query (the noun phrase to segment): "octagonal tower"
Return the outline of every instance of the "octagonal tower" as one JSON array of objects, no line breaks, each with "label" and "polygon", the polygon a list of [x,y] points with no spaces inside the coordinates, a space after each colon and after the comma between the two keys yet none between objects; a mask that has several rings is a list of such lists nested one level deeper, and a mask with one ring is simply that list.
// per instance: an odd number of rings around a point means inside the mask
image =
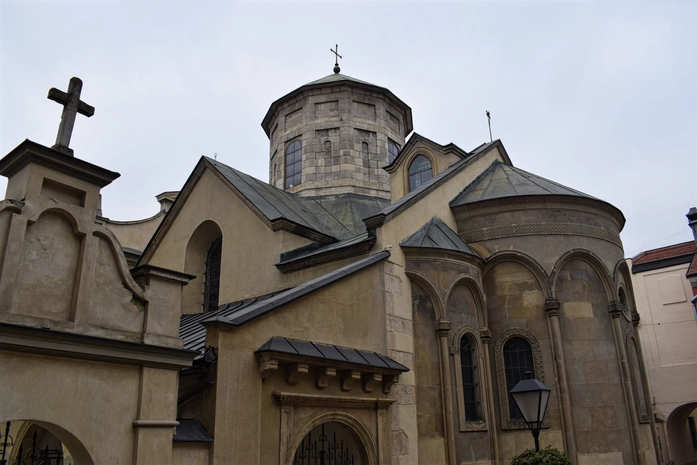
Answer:
[{"label": "octagonal tower", "polygon": [[303,196],[317,196],[350,193],[390,199],[389,176],[382,168],[394,158],[413,128],[411,108],[387,89],[337,73],[302,86],[272,103],[261,124],[270,140],[269,184]]}]

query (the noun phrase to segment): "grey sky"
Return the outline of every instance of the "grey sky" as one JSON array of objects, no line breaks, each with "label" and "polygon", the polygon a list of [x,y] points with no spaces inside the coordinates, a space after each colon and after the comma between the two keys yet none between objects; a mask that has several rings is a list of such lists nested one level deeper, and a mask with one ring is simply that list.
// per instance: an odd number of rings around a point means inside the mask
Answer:
[{"label": "grey sky", "polygon": [[200,156],[217,154],[219,160],[263,180],[268,180],[268,140],[259,124],[272,101],[304,84],[330,74],[334,63],[329,48],[339,43],[341,73],[388,88],[412,107],[415,131],[441,144],[452,142],[468,151],[489,139],[484,110],[491,111],[494,138],[501,138],[515,166],[608,201],[622,210],[628,220],[622,235],[626,253],[692,239],[684,215],[697,201],[697,1],[625,2],[558,1],[340,2],[9,1],[0,0],[0,151],[4,154],[27,138],[49,146],[54,143],[62,107],[45,98],[50,86],[65,90],[72,75],[84,80],[82,99],[97,108],[92,119],[78,116],[71,144],[76,156],[123,175],[103,191],[103,214],[117,221],[151,216],[159,210],[154,195],[181,187]]}]

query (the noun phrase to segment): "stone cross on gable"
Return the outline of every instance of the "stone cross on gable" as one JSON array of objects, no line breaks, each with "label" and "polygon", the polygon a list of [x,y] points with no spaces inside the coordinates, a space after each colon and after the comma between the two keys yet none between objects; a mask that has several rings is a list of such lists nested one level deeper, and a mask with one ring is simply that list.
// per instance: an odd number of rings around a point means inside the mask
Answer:
[{"label": "stone cross on gable", "polygon": [[82,87],[82,81],[76,77],[72,77],[69,83],[68,92],[66,93],[54,88],[50,88],[47,98],[56,102],[64,106],[55,145],[51,148],[67,155],[73,156],[73,151],[69,146],[77,112],[90,118],[94,113],[94,107],[91,106],[80,100],[80,96]]}]

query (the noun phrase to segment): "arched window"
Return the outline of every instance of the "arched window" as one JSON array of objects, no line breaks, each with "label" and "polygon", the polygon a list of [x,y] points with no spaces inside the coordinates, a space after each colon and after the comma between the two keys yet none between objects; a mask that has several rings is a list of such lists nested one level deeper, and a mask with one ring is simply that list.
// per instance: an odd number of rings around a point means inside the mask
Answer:
[{"label": "arched window", "polygon": [[638,347],[634,338],[630,336],[627,340],[627,348],[631,381],[634,396],[637,410],[640,422],[644,423],[650,421],[649,415],[649,411],[646,393],[644,386],[644,380],[641,368]]},{"label": "arched window", "polygon": [[510,420],[519,420],[523,418],[521,413],[509,392],[517,383],[526,378],[526,373],[529,371],[534,379],[535,374],[532,351],[530,344],[526,339],[519,337],[515,337],[510,339],[505,343],[503,351],[504,362],[506,383],[506,388],[508,393],[508,400]]},{"label": "arched window", "polygon": [[330,140],[326,140],[324,143],[324,150],[325,154],[329,155],[331,154],[332,144]]},{"label": "arched window", "polygon": [[301,184],[302,174],[302,146],[301,141],[297,140],[288,145],[286,150],[285,163],[285,188],[288,189]]},{"label": "arched window", "polygon": [[477,398],[478,397],[477,366],[476,346],[472,338],[466,335],[461,338],[460,345],[460,365],[462,376],[462,381],[465,416],[466,421],[476,421],[481,420],[480,409],[480,403]]},{"label": "arched window", "polygon": [[425,155],[419,155],[414,158],[408,169],[409,179],[409,190],[412,191],[428,181],[432,178],[432,168],[430,160]]},{"label": "arched window", "polygon": [[398,154],[399,150],[399,148],[397,144],[393,141],[392,140],[388,140],[388,164],[393,162],[396,158]]},{"label": "arched window", "polygon": [[206,258],[204,279],[205,283],[203,310],[205,312],[214,311],[218,309],[218,303],[220,279],[221,252],[222,250],[222,237],[218,237],[211,244],[207,252]]}]

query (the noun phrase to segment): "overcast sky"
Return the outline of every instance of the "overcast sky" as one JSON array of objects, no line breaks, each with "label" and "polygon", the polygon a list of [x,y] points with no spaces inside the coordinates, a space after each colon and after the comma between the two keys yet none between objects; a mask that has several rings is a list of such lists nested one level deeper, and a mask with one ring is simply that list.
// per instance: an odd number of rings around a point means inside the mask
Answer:
[{"label": "overcast sky", "polygon": [[608,201],[622,210],[627,220],[622,236],[626,254],[692,239],[685,216],[697,200],[697,0],[648,2],[562,1],[364,1],[257,1],[233,2],[0,0],[0,152],[6,153],[27,138],[50,147],[54,143],[62,108],[45,97],[51,86],[65,91],[72,75],[84,81],[82,99],[97,109],[91,119],[78,115],[71,143],[77,157],[122,174],[103,191],[103,215],[116,220],[140,219],[158,212],[155,194],[180,189],[201,155],[210,156],[267,182],[269,145],[260,123],[271,102],[302,85],[332,73],[334,58],[329,49],[339,43],[341,73],[388,88],[412,108],[415,131],[441,144],[454,143],[468,151],[489,140],[485,110],[491,111],[493,136],[501,139],[515,166]]}]

